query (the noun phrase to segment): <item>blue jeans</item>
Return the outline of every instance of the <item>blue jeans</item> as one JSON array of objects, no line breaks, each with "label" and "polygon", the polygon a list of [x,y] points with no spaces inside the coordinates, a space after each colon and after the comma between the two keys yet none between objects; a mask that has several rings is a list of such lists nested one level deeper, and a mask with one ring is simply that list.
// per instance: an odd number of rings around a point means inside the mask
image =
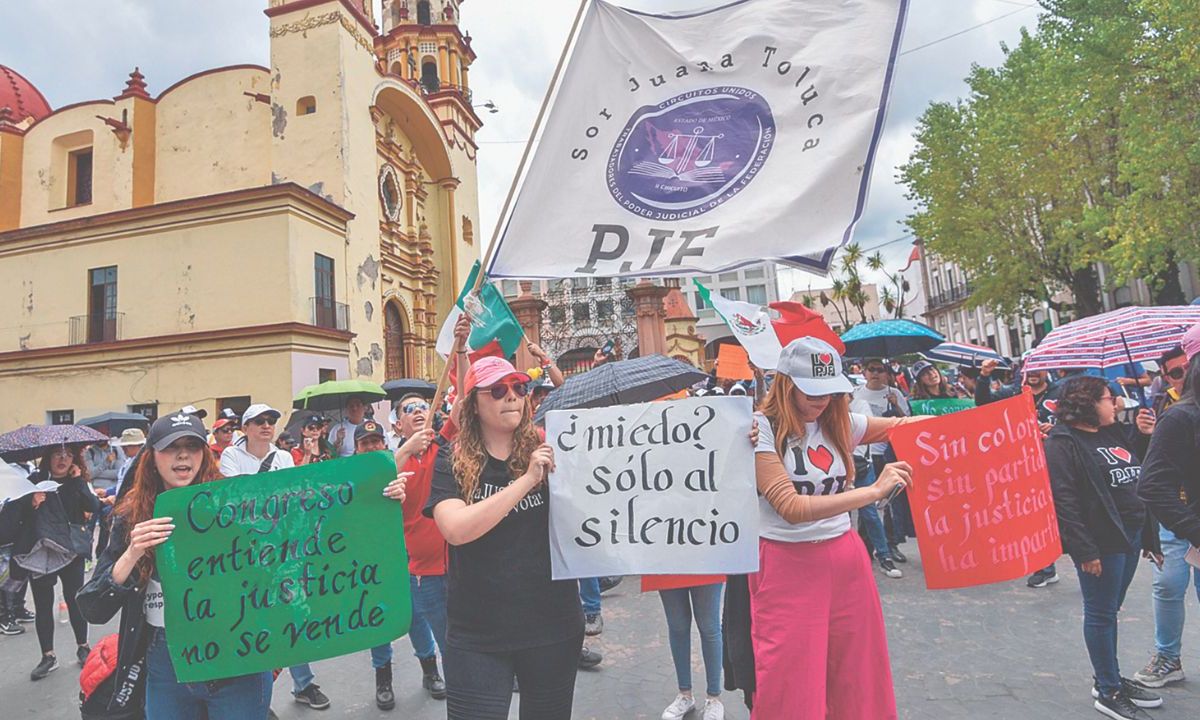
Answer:
[{"label": "blue jeans", "polygon": [[181,683],[177,680],[167,646],[165,631],[155,628],[147,650],[148,671],[146,691],[145,720],[199,720],[205,717],[209,720],[261,720],[267,716],[270,704],[273,680],[272,673],[268,672],[202,683]]},{"label": "blue jeans", "polygon": [[288,669],[293,681],[293,695],[297,695],[314,683],[315,677],[310,664],[306,663],[305,664],[289,667]]},{"label": "blue jeans", "polygon": [[1139,552],[1135,550],[1126,553],[1105,555],[1101,556],[1101,576],[1085,573],[1077,563],[1084,610],[1084,639],[1089,654],[1098,688],[1103,694],[1111,694],[1120,689],[1121,681],[1117,653],[1117,615],[1123,603],[1128,588],[1136,571],[1139,560]]},{"label": "blue jeans", "polygon": [[[410,576],[410,586],[412,602],[412,619],[409,636],[416,658],[423,660],[436,657],[439,649],[444,654],[446,643],[447,614],[446,607],[446,586],[444,576]],[[393,653],[391,643],[371,648],[372,666],[377,669],[392,662]]]},{"label": "blue jeans", "polygon": [[1153,589],[1156,653],[1176,660],[1180,658],[1185,615],[1185,603],[1189,579],[1192,579],[1198,600],[1200,597],[1200,568],[1193,568],[1183,559],[1191,545],[1188,541],[1180,539],[1165,527],[1159,529],[1164,561],[1162,569],[1153,566]]},{"label": "blue jeans", "polygon": [[579,580],[579,593],[584,613],[587,614],[597,614],[601,612],[601,595],[599,587],[599,578],[585,578]]},{"label": "blue jeans", "polygon": [[[866,527],[866,531],[877,558],[891,558],[891,553],[883,521],[874,503],[870,503],[858,510]],[[877,478],[874,468],[870,467],[865,478],[855,483],[856,487],[867,487],[874,484]]]},{"label": "blue jeans", "polygon": [[669,643],[677,675],[678,686],[681,691],[690,691],[692,687],[691,676],[691,621],[694,614],[701,639],[701,647],[706,675],[707,695],[714,697],[719,696],[721,691],[722,653],[721,605],[723,582],[696,587],[658,591],[667,617]]}]

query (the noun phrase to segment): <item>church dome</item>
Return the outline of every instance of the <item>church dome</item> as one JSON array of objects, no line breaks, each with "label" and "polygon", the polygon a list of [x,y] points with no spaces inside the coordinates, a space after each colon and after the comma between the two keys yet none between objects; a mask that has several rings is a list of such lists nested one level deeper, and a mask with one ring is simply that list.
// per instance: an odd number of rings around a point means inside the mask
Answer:
[{"label": "church dome", "polygon": [[36,121],[43,118],[52,112],[50,105],[38,89],[31,83],[17,72],[6,66],[0,64],[0,108],[9,107],[13,112],[13,120],[19,122],[31,117]]}]

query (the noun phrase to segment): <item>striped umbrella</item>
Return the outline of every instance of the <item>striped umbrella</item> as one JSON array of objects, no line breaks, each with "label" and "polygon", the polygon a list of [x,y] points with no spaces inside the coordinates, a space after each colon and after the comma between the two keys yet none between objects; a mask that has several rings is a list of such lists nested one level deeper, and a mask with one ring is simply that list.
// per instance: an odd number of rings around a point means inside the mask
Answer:
[{"label": "striped umbrella", "polygon": [[1053,370],[1063,368],[1106,368],[1156,359],[1177,345],[1186,329],[1200,322],[1200,306],[1172,306],[1148,307],[1132,306],[1071,322],[1050,332],[1026,358],[1023,370]]},{"label": "striped umbrella", "polygon": [[928,360],[968,367],[978,367],[986,360],[995,360],[1000,368],[1005,369],[1011,367],[1011,362],[989,347],[957,342],[946,342],[921,353]]}]

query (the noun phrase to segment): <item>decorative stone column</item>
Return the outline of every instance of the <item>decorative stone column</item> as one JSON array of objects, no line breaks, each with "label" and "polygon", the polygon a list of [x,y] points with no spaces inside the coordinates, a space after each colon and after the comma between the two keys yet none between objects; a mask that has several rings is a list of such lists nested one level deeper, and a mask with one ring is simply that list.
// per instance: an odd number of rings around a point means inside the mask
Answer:
[{"label": "decorative stone column", "polygon": [[[669,292],[669,288],[653,285],[647,280],[642,280],[625,292],[634,300],[639,346],[639,358],[652,354],[666,354],[665,308],[663,301]],[[626,356],[629,356],[629,349],[626,349]]]},{"label": "decorative stone column", "polygon": [[[516,299],[509,301],[509,305],[530,342],[541,344],[540,332],[543,312],[547,306],[546,302],[532,294],[532,281],[520,281],[520,294]],[[534,367],[537,363],[528,349],[526,344],[522,343],[516,354],[516,366],[518,370],[525,370]]]}]

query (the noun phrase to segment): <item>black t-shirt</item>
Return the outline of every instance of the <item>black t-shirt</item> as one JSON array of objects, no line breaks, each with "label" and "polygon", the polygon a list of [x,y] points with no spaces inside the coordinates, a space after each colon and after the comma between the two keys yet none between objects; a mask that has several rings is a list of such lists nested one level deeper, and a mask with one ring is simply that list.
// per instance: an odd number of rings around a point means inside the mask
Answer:
[{"label": "black t-shirt", "polygon": [[1127,535],[1135,536],[1145,523],[1145,506],[1137,496],[1138,481],[1141,473],[1141,460],[1135,452],[1129,448],[1125,429],[1117,422],[1094,432],[1088,432],[1071,428],[1074,433],[1088,449],[1087,455],[1098,468],[1106,481],[1105,485],[1120,515]]},{"label": "black t-shirt", "polygon": [[[552,581],[548,521],[548,492],[544,486],[526,496],[501,522],[474,542],[450,547],[447,580],[448,643],[455,648],[484,652],[501,652],[544,646],[570,639],[583,633],[582,609],[576,580]],[[452,469],[453,443],[440,449],[424,514],[431,518],[436,505],[445,500],[464,499]],[[475,503],[502,490],[512,482],[506,463],[489,457],[475,494]]]}]

